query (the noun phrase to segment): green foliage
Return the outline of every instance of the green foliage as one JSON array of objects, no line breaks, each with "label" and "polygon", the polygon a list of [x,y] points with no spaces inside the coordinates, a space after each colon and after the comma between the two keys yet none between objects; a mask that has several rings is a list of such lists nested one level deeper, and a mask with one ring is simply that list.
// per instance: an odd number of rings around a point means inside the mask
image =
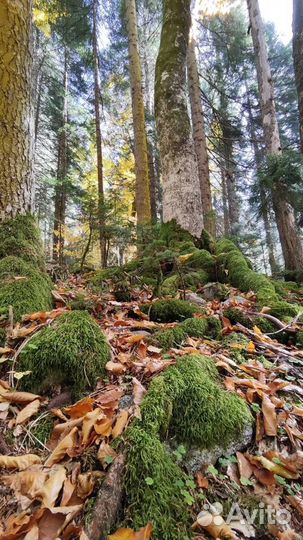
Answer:
[{"label": "green foliage", "polygon": [[104,284],[107,280],[119,280],[123,275],[123,269],[120,267],[112,267],[110,268],[102,269],[95,272],[92,276],[90,280],[91,284],[95,286],[103,286]]},{"label": "green foliage", "polygon": [[168,295],[173,296],[177,292],[179,288],[182,289],[184,288],[194,290],[208,282],[208,275],[204,270],[197,272],[191,272],[184,274],[174,274],[170,276],[164,280],[161,286],[161,292],[164,296]]},{"label": "green foliage", "polygon": [[164,296],[171,296],[175,295],[178,290],[179,286],[179,276],[175,274],[171,275],[173,276],[170,276],[164,280],[161,286],[161,294]]},{"label": "green foliage", "polygon": [[216,279],[216,273],[215,262],[213,257],[208,251],[204,250],[200,250],[196,249],[192,254],[190,258],[185,262],[185,267],[193,269],[204,270],[208,275],[210,280]]},{"label": "green foliage", "polygon": [[148,310],[150,318],[150,320],[163,323],[170,322],[181,321],[188,318],[192,317],[194,313],[199,312],[199,308],[193,305],[186,301],[182,300],[159,300],[148,306]]},{"label": "green foliage", "polygon": [[61,316],[49,327],[36,334],[24,349],[20,357],[20,369],[24,371],[28,370],[33,371],[31,375],[23,378],[21,382],[24,389],[37,392],[45,391],[54,384],[71,386],[74,394],[78,395],[86,390],[94,388],[97,379],[106,374],[105,366],[110,357],[110,350],[103,333],[97,324],[86,311],[73,311]]},{"label": "green foliage", "polygon": [[186,339],[188,334],[180,325],[174,328],[161,331],[155,333],[151,339],[151,341],[161,348],[166,351],[172,348],[180,346]]},{"label": "green foliage", "polygon": [[37,223],[35,219],[32,215],[26,214],[28,215],[19,215],[15,218],[7,221],[1,224],[0,233],[0,259],[9,256],[19,257],[43,270],[45,266],[44,259],[44,252]]},{"label": "green foliage", "polygon": [[127,519],[135,529],[145,526],[150,521],[153,525],[153,534],[155,538],[166,540],[186,540],[191,537],[190,525],[192,521],[184,503],[182,491],[186,485],[186,476],[174,462],[167,452],[157,436],[142,429],[136,425],[128,430],[127,437],[129,445],[125,484],[126,495],[128,506]]},{"label": "green foliage", "polygon": [[268,333],[275,332],[277,329],[269,320],[265,318],[260,316],[261,317],[256,317],[254,320],[254,325],[258,327],[262,332],[263,333],[267,334]]},{"label": "green foliage", "polygon": [[237,322],[248,328],[252,328],[253,326],[252,320],[239,309],[237,308],[230,307],[230,308],[224,310],[223,312],[223,316],[229,319],[234,326]]},{"label": "green foliage", "polygon": [[14,316],[15,320],[20,320],[23,314],[44,310],[49,310],[51,307],[51,282],[49,278],[34,266],[17,257],[10,256],[0,260],[0,308],[2,313],[7,314],[9,306],[13,306]]},{"label": "green foliage", "polygon": [[49,439],[51,434],[54,427],[54,418],[50,415],[52,414],[47,414],[49,415],[45,416],[38,421],[34,426],[32,430],[33,435],[43,444],[44,444],[45,446]]},{"label": "green foliage", "polygon": [[168,350],[171,348],[180,346],[185,341],[188,336],[193,337],[201,338],[205,337],[214,338],[214,339],[218,337],[221,331],[221,322],[215,317],[208,317],[204,319],[198,318],[188,318],[179,325],[173,328],[156,332],[151,339],[151,341],[159,346],[164,350]]}]

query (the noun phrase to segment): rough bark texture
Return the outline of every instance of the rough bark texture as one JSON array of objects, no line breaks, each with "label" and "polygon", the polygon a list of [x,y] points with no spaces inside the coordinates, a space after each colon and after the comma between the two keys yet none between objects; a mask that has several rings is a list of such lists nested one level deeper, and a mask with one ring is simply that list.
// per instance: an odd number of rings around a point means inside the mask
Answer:
[{"label": "rough bark texture", "polygon": [[150,187],[147,139],[146,135],[144,103],[143,98],[142,80],[141,65],[139,53],[137,24],[136,5],[135,0],[125,0],[128,37],[128,41],[130,68],[133,122],[134,128],[134,144],[136,183],[136,205],[137,221],[138,225],[143,225],[151,222]]},{"label": "rough bark texture", "polygon": [[222,194],[223,209],[224,223],[224,236],[228,237],[229,236],[231,235],[231,228],[229,212],[228,201],[227,189],[226,184],[225,169],[222,163],[220,163],[221,176]]},{"label": "rough bark texture", "polygon": [[98,493],[92,517],[86,531],[88,538],[92,539],[105,540],[112,527],[115,525],[120,510],[122,505],[123,487],[123,480],[126,458],[125,454],[120,454],[115,460]]},{"label": "rough bark texture", "polygon": [[60,264],[63,264],[64,254],[64,234],[66,210],[66,184],[69,165],[68,136],[67,132],[68,112],[68,65],[67,50],[65,49],[63,80],[63,92],[62,121],[58,135],[58,150],[57,173],[55,192],[54,226],[53,235],[53,259]]},{"label": "rough bark texture", "polygon": [[149,168],[150,190],[150,199],[151,217],[152,223],[156,224],[157,220],[157,182],[155,170],[154,160],[153,149],[152,145],[150,141],[147,142],[148,148],[148,162]]},{"label": "rough bark texture", "polygon": [[0,5],[0,157],[0,220],[4,220],[33,210],[34,190],[32,168],[33,136],[32,94],[31,81],[32,59],[32,23],[31,18],[32,0],[1,0]]},{"label": "rough bark texture", "polygon": [[196,57],[195,46],[195,39],[191,38],[189,44],[187,60],[189,92],[190,101],[194,143],[197,159],[200,185],[203,211],[204,227],[211,235],[215,236],[216,230],[214,211],[213,212],[209,169],[209,163],[207,147],[207,141],[205,132],[204,115],[202,106],[199,76]]},{"label": "rough bark texture", "polygon": [[186,63],[190,24],[190,0],[163,0],[164,8],[160,47],[156,65],[155,100],[155,111],[163,179],[163,218],[164,222],[174,219],[185,229],[192,233],[196,237],[200,236],[203,226],[203,215],[197,162],[192,138],[186,98]]},{"label": "rough bark texture", "polygon": [[222,125],[222,150],[224,161],[224,176],[226,193],[229,219],[230,234],[237,234],[239,226],[239,201],[235,184],[235,165],[233,147],[233,133],[228,119],[223,116]]},{"label": "rough bark texture", "polygon": [[300,130],[301,152],[303,152],[303,0],[293,0],[293,56],[296,86],[298,99],[299,117]]},{"label": "rough bark texture", "polygon": [[[267,155],[279,155],[281,148],[275,105],[273,86],[266,45],[264,30],[259,7],[258,0],[247,0],[250,21],[255,55],[260,99],[264,137],[265,146]],[[293,209],[284,197],[285,188],[282,182],[276,182],[272,189],[272,200],[285,264],[287,271],[301,271],[303,264],[303,251],[296,223]]]},{"label": "rough bark texture", "polygon": [[105,206],[103,172],[103,160],[102,141],[101,118],[100,106],[102,101],[99,68],[99,56],[97,30],[98,6],[98,0],[93,0],[93,46],[94,68],[94,97],[95,119],[96,138],[97,158],[98,195],[98,207],[99,229],[99,241],[100,247],[101,267],[107,267],[107,254],[105,230]]}]

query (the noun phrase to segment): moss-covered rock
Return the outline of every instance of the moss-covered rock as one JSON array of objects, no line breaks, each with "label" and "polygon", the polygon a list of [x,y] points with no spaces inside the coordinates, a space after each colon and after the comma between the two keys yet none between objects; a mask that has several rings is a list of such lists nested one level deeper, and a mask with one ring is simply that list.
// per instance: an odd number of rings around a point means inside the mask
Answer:
[{"label": "moss-covered rock", "polygon": [[239,309],[234,307],[226,308],[223,312],[223,316],[229,319],[232,324],[234,325],[238,323],[248,328],[252,328],[253,324],[252,320]]},{"label": "moss-covered rock", "polygon": [[140,307],[142,310],[149,313],[150,320],[164,323],[171,322],[180,321],[184,320],[193,316],[193,314],[199,312],[199,308],[188,302],[183,300],[158,300],[152,304]]},{"label": "moss-covered rock", "polygon": [[121,267],[109,267],[111,268],[107,268],[99,270],[93,273],[89,281],[93,285],[97,287],[102,287],[107,280],[117,280],[123,277],[123,268]]},{"label": "moss-covered rock", "polygon": [[215,317],[209,317],[204,319],[198,318],[191,318],[187,319],[174,328],[159,331],[154,334],[151,339],[151,342],[161,347],[165,351],[181,345],[185,342],[187,337],[208,338],[217,339],[221,331],[221,322]]},{"label": "moss-covered rock", "polygon": [[45,328],[32,338],[20,356],[20,370],[25,371],[32,371],[31,375],[23,378],[21,382],[24,389],[36,392],[46,391],[51,386],[57,384],[71,386],[75,396],[86,390],[93,389],[98,379],[106,374],[105,366],[110,357],[110,349],[103,333],[97,324],[86,311],[72,311],[61,316],[49,327]]},{"label": "moss-covered rock", "polygon": [[172,296],[176,294],[179,288],[181,289],[186,288],[194,291],[198,288],[207,283],[208,279],[208,275],[204,270],[197,272],[190,272],[182,275],[178,274],[174,274],[166,278],[163,282],[161,286],[161,294],[165,296]]},{"label": "moss-covered rock", "polygon": [[215,261],[212,255],[208,251],[196,249],[192,254],[191,257],[186,260],[184,264],[187,268],[200,270],[204,270],[209,276],[210,280],[216,279],[216,274]]},{"label": "moss-covered rock", "polygon": [[173,276],[170,276],[164,280],[161,286],[161,294],[164,296],[173,296],[177,293],[179,286],[179,276],[175,274],[171,275]]},{"label": "moss-covered rock", "polygon": [[13,306],[14,316],[14,320],[20,320],[23,314],[39,311],[48,310],[51,308],[51,282],[47,275],[43,273],[34,266],[18,257],[10,256],[0,260],[0,310],[3,315],[8,313],[9,306]]},{"label": "moss-covered rock", "polygon": [[34,217],[28,214],[29,215],[20,215],[13,219],[7,221],[1,224],[0,233],[0,258],[4,258],[8,256],[12,256],[19,257],[33,265],[37,266],[43,271],[45,268],[44,252],[37,223]]}]

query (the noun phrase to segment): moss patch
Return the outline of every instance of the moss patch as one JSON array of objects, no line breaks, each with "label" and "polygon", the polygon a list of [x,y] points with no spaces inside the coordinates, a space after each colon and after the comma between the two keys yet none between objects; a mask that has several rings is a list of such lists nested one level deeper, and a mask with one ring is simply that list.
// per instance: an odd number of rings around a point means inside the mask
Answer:
[{"label": "moss patch", "polygon": [[1,224],[0,233],[0,258],[11,256],[19,257],[43,270],[45,267],[43,246],[41,241],[40,234],[35,218],[31,215],[20,215],[13,219],[7,221]]},{"label": "moss patch", "polygon": [[20,320],[23,314],[44,310],[49,310],[51,307],[51,282],[47,275],[38,270],[37,268],[18,257],[10,256],[0,260],[0,307],[2,314],[8,313],[9,306],[13,306],[14,316],[15,320]]},{"label": "moss patch", "polygon": [[185,341],[187,337],[195,337],[200,338],[207,337],[216,339],[218,337],[221,331],[221,324],[219,320],[214,317],[209,317],[204,319],[196,318],[191,318],[187,319],[174,328],[156,332],[152,338],[152,341],[165,350],[169,350],[171,348],[179,346]]},{"label": "moss patch", "polygon": [[240,309],[236,308],[229,308],[224,310],[223,315],[224,317],[228,318],[233,325],[239,323],[244,326],[248,328],[252,328],[253,327],[253,323],[251,319],[243,313]]},{"label": "moss patch", "polygon": [[198,307],[193,305],[186,301],[182,300],[159,300],[150,305],[142,306],[142,310],[149,312],[150,320],[163,323],[170,322],[181,321],[188,318],[192,317],[194,313],[196,313],[200,311]]},{"label": "moss patch", "polygon": [[172,296],[176,294],[178,290],[183,288],[190,289],[194,291],[200,287],[208,281],[208,275],[204,270],[197,272],[191,272],[182,275],[178,274],[174,274],[170,276],[164,280],[161,286],[161,294],[165,296]]},{"label": "moss patch", "polygon": [[52,326],[44,329],[33,337],[20,356],[20,369],[33,371],[31,375],[22,379],[22,387],[27,390],[36,391],[45,391],[54,384],[71,386],[75,395],[94,387],[98,378],[106,375],[105,364],[110,358],[110,350],[103,333],[97,324],[86,311],[74,311],[63,315],[54,322]]},{"label": "moss patch", "polygon": [[216,275],[215,262],[213,257],[208,251],[204,250],[200,250],[196,249],[192,254],[190,258],[184,263],[186,267],[193,269],[204,270],[209,275],[211,280],[216,279]]}]

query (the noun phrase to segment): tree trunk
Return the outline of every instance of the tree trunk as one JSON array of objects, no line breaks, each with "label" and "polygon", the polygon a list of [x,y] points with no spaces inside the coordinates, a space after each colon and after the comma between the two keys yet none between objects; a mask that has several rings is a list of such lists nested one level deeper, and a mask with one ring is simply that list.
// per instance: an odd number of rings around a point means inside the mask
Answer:
[{"label": "tree trunk", "polygon": [[300,134],[301,148],[301,152],[303,152],[303,0],[293,0],[293,57],[295,77],[296,87],[298,99],[299,116]]},{"label": "tree trunk", "polygon": [[203,215],[197,161],[195,153],[187,107],[186,94],[186,61],[191,20],[190,13],[190,0],[164,0],[163,22],[159,52],[156,65],[155,102],[155,112],[163,179],[163,215],[164,223],[174,219],[186,230],[198,238],[201,234],[203,226]]},{"label": "tree trunk", "polygon": [[[266,45],[264,30],[259,7],[258,0],[247,0],[250,21],[256,62],[257,74],[260,99],[265,146],[267,155],[279,155],[281,151],[281,146],[278,126],[275,106],[273,86]],[[299,234],[297,228],[293,208],[284,198],[285,188],[282,182],[276,182],[272,189],[272,197],[273,207],[275,214],[286,270],[293,272],[300,271],[303,265],[303,252]]]},{"label": "tree trunk", "polygon": [[[271,273],[273,276],[277,273],[278,267],[276,260],[274,247],[274,243],[272,235],[271,225],[270,210],[265,202],[266,200],[266,194],[262,185],[260,185],[260,194],[262,217],[264,226],[266,242]],[[254,124],[254,121],[248,87],[246,84],[247,100],[247,106],[249,121],[249,125],[251,140],[252,148],[253,146],[256,167],[257,169],[261,166],[262,162],[262,151],[258,144],[257,139],[257,135]]]},{"label": "tree trunk", "polygon": [[215,236],[216,230],[215,217],[212,202],[209,167],[209,161],[207,147],[207,141],[205,132],[204,115],[202,106],[199,76],[196,57],[195,46],[196,46],[194,38],[190,38],[187,59],[189,93],[190,101],[194,143],[197,159],[203,211],[204,228],[213,236]]},{"label": "tree trunk", "polygon": [[34,199],[33,164],[33,115],[31,82],[32,62],[32,0],[0,0],[0,19],[1,23],[0,36],[0,222],[20,214],[33,211]]},{"label": "tree trunk", "polygon": [[223,164],[220,164],[221,175],[222,191],[223,212],[224,222],[224,236],[230,236],[231,232],[230,216],[229,214],[228,199],[226,183],[225,170]]},{"label": "tree trunk", "polygon": [[67,50],[65,47],[64,56],[63,91],[62,124],[58,134],[58,151],[57,174],[55,193],[54,229],[53,232],[53,259],[62,265],[64,261],[64,243],[66,204],[66,186],[69,164],[67,130],[68,114],[68,57]]},{"label": "tree trunk", "polygon": [[238,233],[239,225],[239,201],[235,184],[235,168],[233,150],[232,132],[230,128],[230,124],[228,123],[228,119],[222,119],[222,125],[223,149],[222,147],[224,162],[224,177],[226,194],[228,205],[230,235],[235,235]]},{"label": "tree trunk", "polygon": [[150,199],[151,217],[152,223],[155,224],[157,223],[157,182],[155,170],[153,150],[152,142],[148,141],[147,140],[148,152],[149,177],[150,181]]},{"label": "tree trunk", "polygon": [[136,202],[137,224],[140,225],[149,224],[151,220],[150,191],[149,167],[148,158],[148,151],[145,122],[145,116],[143,96],[141,64],[139,53],[137,24],[136,5],[135,0],[126,0],[125,4],[126,8],[126,13],[130,67],[131,92],[132,98],[132,106],[134,133],[134,146],[136,181]]},{"label": "tree trunk", "polygon": [[105,201],[104,192],[103,169],[102,133],[101,128],[101,119],[100,106],[102,101],[99,68],[99,55],[97,31],[98,7],[98,0],[93,0],[93,46],[94,68],[94,97],[95,119],[96,138],[97,158],[98,195],[98,209],[99,231],[99,241],[100,247],[101,267],[107,267],[107,253],[105,227]]}]

